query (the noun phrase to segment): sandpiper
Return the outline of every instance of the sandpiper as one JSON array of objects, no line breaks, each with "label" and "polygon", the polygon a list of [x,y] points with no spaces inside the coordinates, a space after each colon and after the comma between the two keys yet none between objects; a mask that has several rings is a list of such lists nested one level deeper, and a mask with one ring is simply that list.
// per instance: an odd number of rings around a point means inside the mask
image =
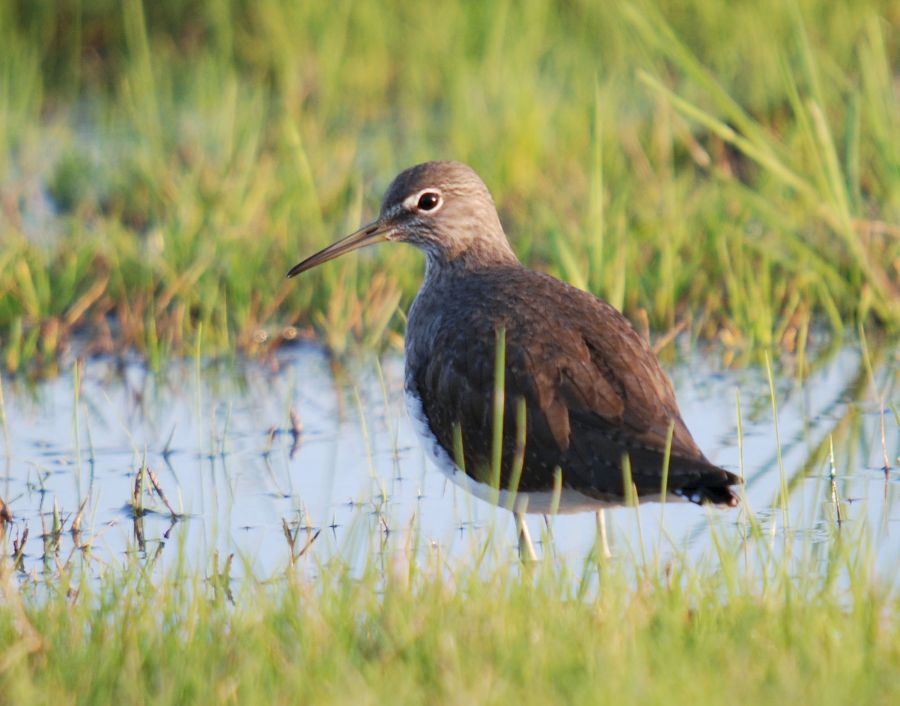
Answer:
[{"label": "sandpiper", "polygon": [[[409,311],[405,343],[405,388],[409,412],[438,468],[479,497],[505,505],[516,511],[520,532],[528,532],[520,513],[576,512],[623,504],[633,488],[639,501],[658,500],[665,484],[666,498],[734,507],[739,501],[733,487],[741,479],[708,461],[696,444],[681,417],[671,384],[647,342],[615,308],[593,295],[523,266],[511,249],[488,189],[472,168],[455,161],[431,161],[402,171],[387,189],[377,220],[297,264],[288,273],[289,278],[355,249],[383,241],[409,242],[426,255],[425,279]],[[494,442],[498,350],[502,352],[503,391],[502,450]]]}]

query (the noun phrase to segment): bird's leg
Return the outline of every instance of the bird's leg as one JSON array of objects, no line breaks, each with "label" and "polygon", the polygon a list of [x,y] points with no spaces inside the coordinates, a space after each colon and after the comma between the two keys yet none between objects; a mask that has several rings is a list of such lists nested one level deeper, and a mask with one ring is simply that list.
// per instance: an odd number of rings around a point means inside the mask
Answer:
[{"label": "bird's leg", "polygon": [[537,558],[536,554],[523,513],[519,512],[514,513],[517,530],[519,554],[520,558],[523,562],[536,562]]},{"label": "bird's leg", "polygon": [[609,548],[605,514],[604,508],[596,511],[596,520],[600,549],[605,559],[610,559],[612,555]]}]

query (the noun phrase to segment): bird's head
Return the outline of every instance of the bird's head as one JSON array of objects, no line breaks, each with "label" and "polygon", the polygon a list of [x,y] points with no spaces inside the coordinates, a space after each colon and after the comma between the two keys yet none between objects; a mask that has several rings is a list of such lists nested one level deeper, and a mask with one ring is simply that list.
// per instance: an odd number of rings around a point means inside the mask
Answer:
[{"label": "bird's head", "polygon": [[460,261],[475,264],[492,264],[515,260],[501,225],[490,193],[478,175],[469,166],[453,161],[433,161],[417,165],[402,172],[393,180],[384,197],[378,219],[297,264],[287,274],[291,277],[353,250],[384,241],[409,242],[425,252],[430,266]]}]

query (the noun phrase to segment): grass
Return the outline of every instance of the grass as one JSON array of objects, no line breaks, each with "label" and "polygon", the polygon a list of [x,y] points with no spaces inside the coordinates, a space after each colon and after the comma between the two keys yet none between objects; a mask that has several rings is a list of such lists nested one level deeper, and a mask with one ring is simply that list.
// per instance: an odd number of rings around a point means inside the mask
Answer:
[{"label": "grass", "polygon": [[[14,479],[10,522],[0,521],[0,691],[10,703],[347,703],[622,703],[768,703],[789,699],[804,703],[894,703],[900,695],[900,589],[895,537],[896,471],[874,468],[871,460],[896,453],[897,414],[887,416],[887,441],[879,439],[876,400],[890,399],[897,379],[883,364],[882,350],[865,348],[855,375],[812,377],[807,386],[837,385],[823,404],[794,400],[769,371],[750,386],[745,410],[737,401],[738,445],[765,446],[758,415],[796,425],[798,413],[809,427],[776,443],[773,459],[754,459],[747,470],[749,498],[738,511],[712,512],[682,539],[673,524],[674,507],[655,505],[623,509],[615,522],[614,554],[556,551],[565,542],[557,519],[541,534],[541,562],[521,565],[513,558],[512,537],[481,516],[484,532],[456,535],[456,519],[448,519],[455,540],[447,545],[426,529],[429,503],[402,508],[402,492],[390,499],[382,482],[401,473],[394,460],[377,455],[369,432],[392,435],[374,420],[395,418],[383,377],[384,409],[367,408],[354,384],[367,462],[372,496],[335,521],[332,505],[306,507],[300,488],[291,488],[287,425],[279,442],[261,414],[225,425],[219,433],[177,450],[165,481],[201,474],[220,491],[189,491],[186,506],[205,510],[181,522],[181,488],[174,509],[147,459],[159,462],[172,437],[152,408],[194,403],[175,396],[187,389],[190,373],[160,375],[160,388],[136,386],[144,411],[135,415],[160,428],[148,451],[133,445],[134,476],[119,484],[109,473],[111,443],[95,407],[109,400],[105,383],[72,392],[84,416],[72,415],[73,433],[95,427],[97,487],[67,495],[59,483],[21,493]],[[250,478],[274,471],[286,480],[295,511],[276,524],[244,504],[269,486],[267,481],[234,483],[224,466],[241,467]],[[276,549],[271,571],[260,569],[258,540],[216,542],[219,511],[241,517],[238,526],[271,525],[266,542]],[[203,394],[196,372],[197,428],[206,428],[205,394],[256,410],[252,392],[241,398],[217,370],[208,372],[211,389]],[[262,374],[256,395],[281,397],[273,406],[285,413],[296,392]],[[67,475],[95,469],[74,445],[59,465]],[[30,454],[14,448],[6,473],[32,465]],[[258,441],[243,453],[224,453],[240,437]],[[316,478],[322,471],[300,457],[293,469]],[[221,452],[221,473],[204,474],[207,461]],[[190,523],[204,525],[203,539],[187,539]],[[119,518],[124,496],[127,521],[108,523],[108,508]],[[27,395],[26,384],[16,381],[8,397]],[[333,444],[354,445],[350,432]]]},{"label": "grass", "polygon": [[281,577],[266,583],[230,580],[231,562],[213,561],[205,572],[180,562],[166,569],[135,557],[90,579],[74,565],[50,583],[12,580],[4,560],[0,611],[0,685],[9,703],[66,703],[74,697],[89,703],[386,703],[618,703],[625,701],[680,703],[764,703],[787,700],[822,703],[892,703],[900,696],[898,596],[878,580],[864,535],[833,527],[827,543],[786,561],[771,549],[768,534],[751,530],[738,553],[728,549],[741,540],[713,524],[719,550],[697,558],[676,549],[670,560],[591,559],[575,571],[550,560],[527,571],[502,562],[491,569],[468,561],[449,567],[436,552],[389,549],[386,557],[372,556],[357,576],[337,562],[319,566],[302,557]]},{"label": "grass", "polygon": [[769,347],[802,348],[815,321],[837,334],[858,324],[895,334],[900,326],[900,134],[894,69],[900,60],[894,2],[767,1],[736,9],[701,0],[655,4],[638,0],[612,7],[530,1],[429,6],[418,3],[231,3],[57,2],[54,11],[11,0],[0,7],[0,245],[0,352],[5,369],[53,371],[60,353],[81,335],[97,350],[137,349],[156,367],[165,355],[193,351],[201,337],[205,353],[263,355],[286,339],[316,334],[338,355],[352,346],[379,347],[397,342],[404,309],[418,285],[422,257],[402,247],[340,261],[292,283],[282,277],[290,264],[374,215],[381,192],[398,169],[426,158],[453,157],[472,163],[493,191],[514,247],[525,262],[588,288],[657,330],[684,326],[695,340],[718,337],[739,356]]}]

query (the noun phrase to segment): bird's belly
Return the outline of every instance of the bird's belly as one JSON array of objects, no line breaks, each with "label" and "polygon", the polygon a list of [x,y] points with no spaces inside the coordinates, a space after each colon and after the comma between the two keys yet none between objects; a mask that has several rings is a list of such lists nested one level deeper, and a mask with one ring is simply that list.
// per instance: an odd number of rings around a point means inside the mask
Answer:
[{"label": "bird's belly", "polygon": [[407,385],[405,392],[407,409],[414,428],[421,440],[429,457],[441,472],[454,483],[480,499],[515,511],[537,514],[549,514],[554,511],[561,514],[590,511],[621,505],[621,502],[610,502],[591,497],[570,488],[563,488],[561,493],[554,493],[551,487],[544,491],[519,492],[514,495],[505,489],[498,490],[468,475],[456,464],[431,431],[419,396]]}]

